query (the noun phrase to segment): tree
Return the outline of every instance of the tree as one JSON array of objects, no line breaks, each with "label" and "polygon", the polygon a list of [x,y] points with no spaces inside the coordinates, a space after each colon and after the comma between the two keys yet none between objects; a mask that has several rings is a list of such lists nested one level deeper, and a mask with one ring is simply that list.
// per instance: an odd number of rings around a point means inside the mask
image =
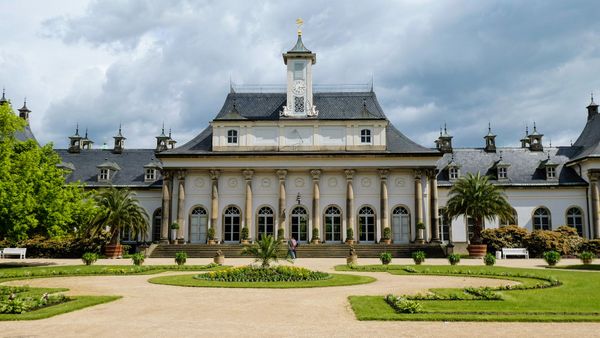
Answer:
[{"label": "tree", "polygon": [[35,236],[52,237],[61,237],[72,233],[78,227],[93,217],[94,208],[88,194],[83,191],[83,187],[77,184],[65,184],[65,171],[56,166],[62,161],[59,156],[52,150],[52,143],[41,147],[33,140],[20,141],[15,138],[15,133],[25,128],[26,122],[14,114],[9,104],[2,104],[0,108],[0,240],[6,239],[10,242],[21,241]]},{"label": "tree", "polygon": [[481,234],[482,228],[484,220],[492,221],[497,217],[512,220],[513,216],[512,209],[505,196],[501,190],[489,182],[488,177],[479,173],[475,175],[469,173],[457,181],[450,190],[446,209],[448,217],[454,219],[461,215],[471,216],[474,221],[473,237],[469,240],[471,244],[482,244]]},{"label": "tree", "polygon": [[114,187],[110,187],[101,191],[96,194],[95,199],[97,204],[101,209],[91,223],[89,229],[90,236],[97,236],[108,229],[111,246],[119,244],[121,231],[128,231],[134,236],[141,234],[145,234],[148,228],[148,215],[145,209],[141,206],[136,198],[134,193],[124,188],[118,189]]},{"label": "tree", "polygon": [[280,240],[276,240],[272,235],[266,235],[262,236],[260,240],[250,246],[247,246],[243,248],[242,255],[254,256],[256,262],[261,262],[261,268],[269,268],[272,261],[273,263],[278,261],[277,253],[278,253],[281,242]]}]

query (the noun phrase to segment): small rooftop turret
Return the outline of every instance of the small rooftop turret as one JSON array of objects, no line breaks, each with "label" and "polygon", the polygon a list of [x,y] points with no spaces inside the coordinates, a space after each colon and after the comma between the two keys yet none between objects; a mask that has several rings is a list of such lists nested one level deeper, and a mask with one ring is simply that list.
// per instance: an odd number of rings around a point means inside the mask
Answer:
[{"label": "small rooftop turret", "polygon": [[79,134],[78,123],[76,126],[76,131],[74,135],[69,137],[70,141],[70,144],[68,150],[69,153],[80,153],[81,149],[81,142],[82,138]]},{"label": "small rooftop turret", "polygon": [[119,126],[118,133],[117,135],[112,138],[114,138],[114,142],[113,153],[120,154],[121,154],[124,148],[124,140],[126,140],[126,138],[122,135],[121,124]]},{"label": "small rooftop turret", "polygon": [[486,136],[484,136],[485,141],[486,143],[484,149],[487,152],[496,152],[496,146],[495,141],[496,135],[491,132],[491,125],[492,124],[488,123],[488,132]]}]

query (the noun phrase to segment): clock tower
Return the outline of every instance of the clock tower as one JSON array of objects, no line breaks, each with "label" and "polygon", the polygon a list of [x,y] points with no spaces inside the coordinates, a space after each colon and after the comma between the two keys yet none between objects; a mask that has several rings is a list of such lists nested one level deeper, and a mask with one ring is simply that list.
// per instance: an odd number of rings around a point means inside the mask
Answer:
[{"label": "clock tower", "polygon": [[287,103],[280,115],[291,117],[315,117],[319,114],[313,103],[312,72],[312,65],[316,63],[316,55],[306,48],[302,41],[302,32],[300,28],[303,22],[300,18],[296,22],[298,26],[298,36],[297,41],[294,47],[283,55],[284,62],[287,66]]}]

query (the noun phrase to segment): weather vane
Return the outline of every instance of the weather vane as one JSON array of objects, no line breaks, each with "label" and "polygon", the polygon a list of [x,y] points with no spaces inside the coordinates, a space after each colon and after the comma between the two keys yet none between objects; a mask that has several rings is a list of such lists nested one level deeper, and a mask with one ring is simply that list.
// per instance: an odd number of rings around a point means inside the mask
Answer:
[{"label": "weather vane", "polygon": [[300,18],[299,17],[296,21],[296,25],[298,26],[298,34],[299,36],[303,34],[302,33],[301,28],[303,24],[303,20]]}]

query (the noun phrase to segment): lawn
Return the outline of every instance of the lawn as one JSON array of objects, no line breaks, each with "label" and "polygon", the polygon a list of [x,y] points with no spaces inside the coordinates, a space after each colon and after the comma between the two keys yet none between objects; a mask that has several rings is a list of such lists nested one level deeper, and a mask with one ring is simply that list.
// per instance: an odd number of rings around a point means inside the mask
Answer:
[{"label": "lawn", "polygon": [[363,284],[374,282],[376,279],[371,277],[346,274],[330,274],[332,278],[312,281],[284,282],[235,282],[213,281],[204,280],[193,278],[197,275],[187,275],[165,276],[155,277],[149,280],[151,283],[177,286],[194,287],[240,288],[304,288],[327,287]]},{"label": "lawn", "polygon": [[[484,300],[474,299],[462,289],[440,289],[430,290],[430,294],[442,296],[452,294],[457,295],[458,300],[417,300],[423,306],[423,312],[414,314],[398,313],[385,301],[383,296],[350,296],[349,300],[358,320],[396,320],[419,321],[531,321],[566,322],[600,321],[600,274],[593,272],[578,271],[530,269],[478,266],[410,266],[405,270],[403,266],[375,266],[360,266],[352,271],[385,271],[397,275],[415,274],[499,278],[520,281],[523,285],[519,288],[528,288],[523,290],[494,290],[503,300]],[[345,266],[338,266],[337,270],[350,270]],[[398,283],[402,282],[400,277]]]}]

